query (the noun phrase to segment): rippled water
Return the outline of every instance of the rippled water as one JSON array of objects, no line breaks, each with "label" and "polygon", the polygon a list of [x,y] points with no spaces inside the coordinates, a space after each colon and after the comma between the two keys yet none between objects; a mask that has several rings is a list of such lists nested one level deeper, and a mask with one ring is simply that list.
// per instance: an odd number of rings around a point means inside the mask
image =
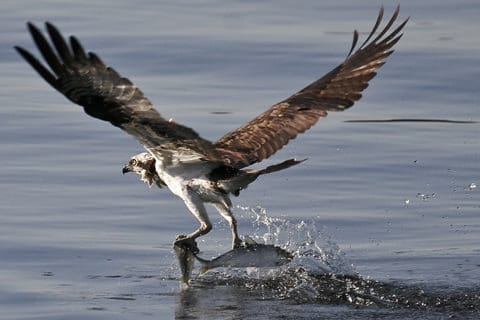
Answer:
[{"label": "rippled water", "polygon": [[[480,314],[480,192],[479,105],[480,41],[477,35],[480,6],[474,1],[401,1],[401,17],[412,17],[395,52],[356,107],[321,120],[317,126],[275,155],[268,163],[292,157],[309,157],[305,164],[260,179],[234,200],[241,234],[283,246],[297,254],[292,264],[276,270],[218,270],[195,278],[191,289],[179,289],[179,269],[171,247],[174,235],[195,229],[195,220],[167,190],[147,189],[135,176],[121,176],[121,168],[128,158],[141,150],[134,140],[107,124],[91,119],[45,84],[13,51],[14,44],[34,48],[24,26],[26,21],[52,21],[66,34],[76,33],[86,47],[94,50],[108,63],[137,84],[165,116],[195,128],[204,138],[215,139],[312,81],[339,63],[349,49],[352,29],[358,28],[362,36],[372,26],[380,4],[376,1],[329,3],[322,1],[207,2],[65,1],[5,1],[1,3],[0,76],[0,146],[2,163],[0,174],[0,319],[140,319],[147,318],[210,319],[399,319],[478,318]],[[226,224],[214,213],[215,230],[198,242],[205,256],[215,256],[228,249],[231,237]],[[422,122],[347,122],[353,120],[386,120],[390,119],[434,119],[469,121],[474,123]],[[393,2],[385,2],[387,16],[394,9]]]}]

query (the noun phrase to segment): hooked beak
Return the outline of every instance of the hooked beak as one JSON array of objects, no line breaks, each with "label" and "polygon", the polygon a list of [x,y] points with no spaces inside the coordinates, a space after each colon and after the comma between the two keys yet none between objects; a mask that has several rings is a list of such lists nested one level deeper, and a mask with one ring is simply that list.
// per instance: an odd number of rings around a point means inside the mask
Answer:
[{"label": "hooked beak", "polygon": [[122,172],[124,174],[132,171],[132,169],[127,165],[123,167]]}]

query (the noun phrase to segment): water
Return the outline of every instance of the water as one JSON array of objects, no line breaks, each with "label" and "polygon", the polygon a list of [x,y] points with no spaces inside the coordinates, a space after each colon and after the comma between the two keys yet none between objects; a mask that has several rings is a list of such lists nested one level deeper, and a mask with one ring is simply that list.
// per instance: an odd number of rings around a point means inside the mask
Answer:
[{"label": "water", "polygon": [[[134,175],[121,176],[121,169],[130,156],[141,151],[136,142],[112,126],[91,119],[45,84],[12,50],[13,45],[33,46],[23,23],[53,21],[66,34],[75,33],[87,48],[94,50],[108,63],[138,84],[164,115],[194,128],[206,138],[215,139],[339,64],[349,48],[353,28],[363,33],[370,29],[381,3],[376,1],[329,3],[316,1],[208,2],[109,2],[3,1],[1,5],[0,88],[1,211],[0,216],[0,319],[147,319],[154,318],[203,319],[372,319],[398,319],[479,318],[480,267],[480,190],[480,172],[479,125],[429,122],[369,123],[344,122],[350,120],[416,118],[480,121],[478,79],[480,71],[478,29],[479,5],[474,1],[401,1],[401,17],[412,17],[395,52],[356,107],[321,120],[318,125],[266,162],[271,163],[291,157],[309,157],[303,165],[260,179],[235,200],[240,232],[262,241],[283,245],[298,253],[293,265],[279,270],[220,270],[195,279],[191,290],[180,290],[178,279],[180,274],[171,245],[176,234],[195,229],[195,220],[168,191],[145,188]],[[216,229],[198,242],[205,256],[214,256],[227,250],[230,238],[227,224],[212,211]],[[385,2],[387,16],[395,4]]]}]

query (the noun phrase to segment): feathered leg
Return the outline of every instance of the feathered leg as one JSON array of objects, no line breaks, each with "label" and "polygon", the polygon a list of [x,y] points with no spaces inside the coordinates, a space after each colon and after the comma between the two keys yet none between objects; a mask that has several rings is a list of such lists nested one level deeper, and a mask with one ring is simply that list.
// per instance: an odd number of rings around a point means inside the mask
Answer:
[{"label": "feathered leg", "polygon": [[206,210],[203,202],[197,194],[189,190],[184,193],[182,198],[185,204],[190,211],[200,223],[200,225],[198,229],[191,233],[186,235],[178,235],[175,242],[175,245],[190,248],[198,253],[198,248],[196,244],[195,239],[211,231],[212,225],[210,221]]}]

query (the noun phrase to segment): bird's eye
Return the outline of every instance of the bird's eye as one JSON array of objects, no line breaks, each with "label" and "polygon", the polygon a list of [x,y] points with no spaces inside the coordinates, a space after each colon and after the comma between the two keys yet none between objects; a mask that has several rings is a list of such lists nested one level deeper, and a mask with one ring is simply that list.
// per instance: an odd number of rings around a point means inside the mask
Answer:
[{"label": "bird's eye", "polygon": [[131,159],[129,162],[129,165],[134,166],[136,166],[138,163],[139,162],[135,159]]}]

